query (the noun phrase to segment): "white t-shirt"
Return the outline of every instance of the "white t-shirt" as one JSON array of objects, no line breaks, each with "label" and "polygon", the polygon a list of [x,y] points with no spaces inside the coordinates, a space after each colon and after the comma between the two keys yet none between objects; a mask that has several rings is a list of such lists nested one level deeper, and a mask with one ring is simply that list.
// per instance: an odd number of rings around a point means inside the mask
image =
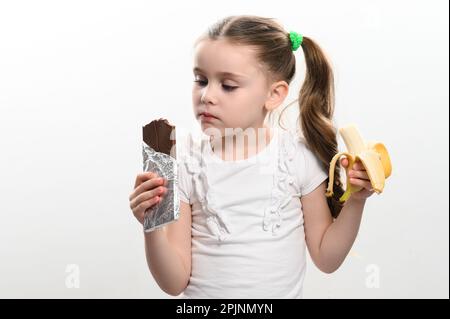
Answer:
[{"label": "white t-shirt", "polygon": [[244,160],[232,161],[223,161],[212,150],[208,138],[197,142],[191,140],[191,144],[180,157],[178,170],[179,181],[178,185],[180,199],[192,206],[192,270],[189,283],[181,298],[301,298],[306,262],[306,249],[302,210],[300,197],[312,191],[328,177],[318,160],[302,141],[289,132],[281,129],[273,129],[274,134],[268,145],[257,154]]}]

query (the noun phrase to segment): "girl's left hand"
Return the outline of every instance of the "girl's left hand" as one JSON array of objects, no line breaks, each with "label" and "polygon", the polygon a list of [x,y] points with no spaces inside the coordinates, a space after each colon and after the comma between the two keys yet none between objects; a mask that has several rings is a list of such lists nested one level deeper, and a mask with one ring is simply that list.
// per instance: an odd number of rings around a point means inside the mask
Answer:
[{"label": "girl's left hand", "polygon": [[[367,173],[363,165],[359,160],[353,164],[353,168],[349,170],[350,184],[361,187],[363,188],[359,191],[352,193],[350,197],[360,200],[365,200],[373,194],[374,192],[372,189],[371,183]],[[348,165],[348,159],[344,157],[341,161],[341,166],[347,169]]]}]

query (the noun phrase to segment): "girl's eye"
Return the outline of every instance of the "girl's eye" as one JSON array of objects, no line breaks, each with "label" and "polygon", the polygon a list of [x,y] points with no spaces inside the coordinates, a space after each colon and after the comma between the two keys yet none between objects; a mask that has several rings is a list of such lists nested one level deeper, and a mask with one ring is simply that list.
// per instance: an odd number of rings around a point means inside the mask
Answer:
[{"label": "girl's eye", "polygon": [[238,87],[236,86],[232,86],[224,84],[222,86],[225,91],[230,92],[236,89]]},{"label": "girl's eye", "polygon": [[205,80],[197,79],[193,81],[198,84],[198,85],[202,87],[207,85],[208,82]]},{"label": "girl's eye", "polygon": [[[224,84],[222,84],[223,89],[228,92],[235,91],[233,90],[237,89],[237,86],[233,86]],[[209,81],[201,80],[195,80],[194,82],[198,84],[198,85],[203,87],[204,86],[209,83],[207,82]]]}]

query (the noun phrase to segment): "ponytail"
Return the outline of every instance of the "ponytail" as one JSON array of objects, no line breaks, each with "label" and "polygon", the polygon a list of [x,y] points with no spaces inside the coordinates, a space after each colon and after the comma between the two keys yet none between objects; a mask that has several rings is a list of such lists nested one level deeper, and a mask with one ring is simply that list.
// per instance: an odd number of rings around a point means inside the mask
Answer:
[{"label": "ponytail", "polygon": [[[307,146],[320,161],[328,174],[330,163],[334,155],[338,152],[337,131],[333,125],[332,120],[334,109],[334,82],[333,73],[328,61],[319,46],[309,38],[303,36],[302,48],[304,53],[306,65],[306,73],[304,82],[300,90],[299,95],[300,120],[302,132],[305,138]],[[339,199],[344,192],[342,183],[340,179],[340,168],[336,165],[334,174],[337,176],[333,189],[334,193],[332,197],[327,197],[327,201],[332,215],[335,219],[338,216],[343,206]]]}]

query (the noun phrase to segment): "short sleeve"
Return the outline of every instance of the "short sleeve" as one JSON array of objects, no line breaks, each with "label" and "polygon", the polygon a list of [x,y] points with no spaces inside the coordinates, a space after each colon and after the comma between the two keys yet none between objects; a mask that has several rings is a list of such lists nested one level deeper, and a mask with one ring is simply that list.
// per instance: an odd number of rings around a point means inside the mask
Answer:
[{"label": "short sleeve", "polygon": [[192,185],[190,175],[187,170],[185,161],[184,160],[182,161],[178,161],[178,192],[180,200],[186,203],[193,204],[191,203]]},{"label": "short sleeve", "polygon": [[299,166],[303,169],[300,173],[300,189],[302,196],[303,196],[311,192],[319,186],[322,182],[328,178],[328,175],[325,171],[319,160],[307,146],[301,142],[299,142],[300,146],[299,154],[302,159],[303,165]]}]

